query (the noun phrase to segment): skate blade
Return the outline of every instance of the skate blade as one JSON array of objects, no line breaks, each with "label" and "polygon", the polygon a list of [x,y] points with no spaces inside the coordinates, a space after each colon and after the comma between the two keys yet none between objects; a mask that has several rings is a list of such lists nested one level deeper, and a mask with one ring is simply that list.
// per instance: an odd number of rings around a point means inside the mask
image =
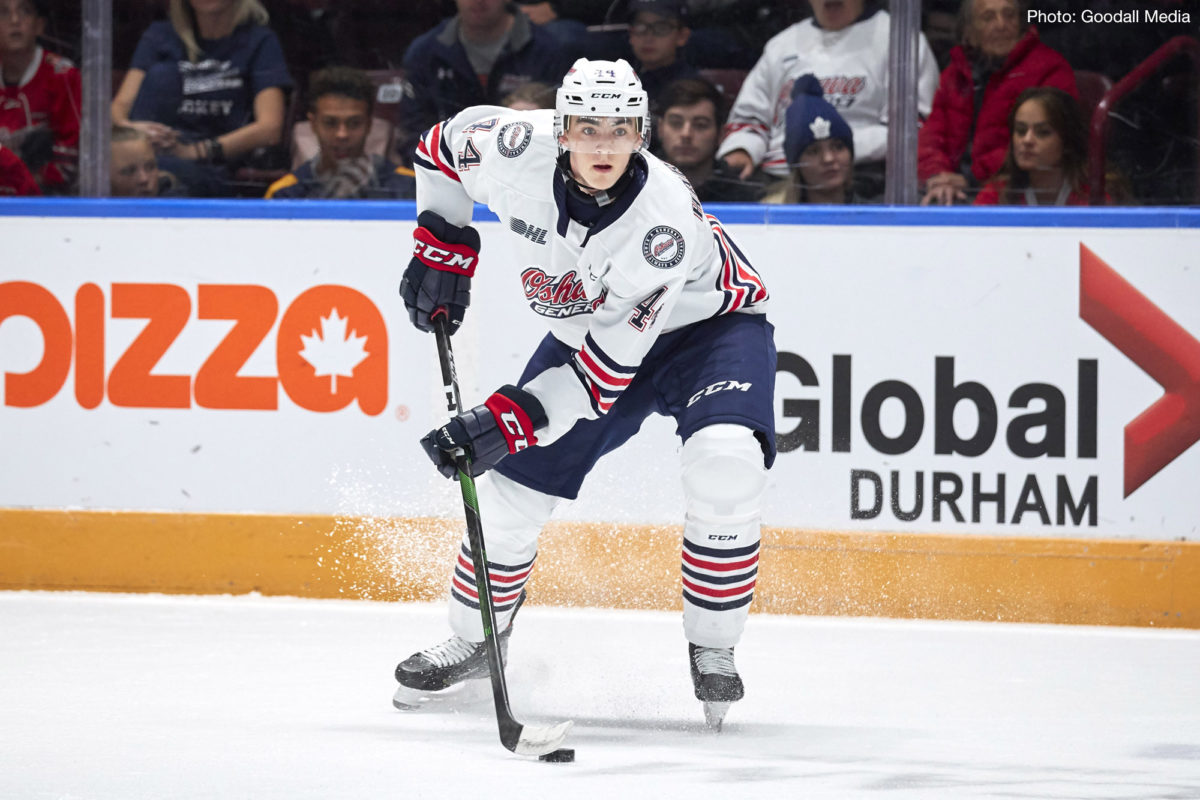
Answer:
[{"label": "skate blade", "polygon": [[571,719],[555,725],[549,726],[539,726],[523,725],[519,739],[512,751],[521,755],[541,756],[559,749],[565,739],[573,724]]},{"label": "skate blade", "polygon": [[468,680],[443,690],[435,691],[414,689],[401,685],[397,687],[392,699],[393,706],[398,710],[407,712],[418,711],[430,711],[442,709],[457,708],[479,702],[490,696],[486,690],[490,688],[489,681],[482,680]]},{"label": "skate blade", "polygon": [[703,702],[703,708],[706,722],[709,728],[717,732],[721,731],[723,721],[731,705],[731,702]]}]

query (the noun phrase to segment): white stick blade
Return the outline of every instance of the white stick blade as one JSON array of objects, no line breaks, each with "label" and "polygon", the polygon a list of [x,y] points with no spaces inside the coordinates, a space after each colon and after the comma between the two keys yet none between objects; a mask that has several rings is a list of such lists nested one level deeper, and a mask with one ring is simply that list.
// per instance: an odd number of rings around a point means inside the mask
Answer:
[{"label": "white stick blade", "polygon": [[538,726],[524,725],[517,743],[514,752],[521,755],[540,756],[558,750],[565,739],[573,724],[571,719],[553,726]]}]

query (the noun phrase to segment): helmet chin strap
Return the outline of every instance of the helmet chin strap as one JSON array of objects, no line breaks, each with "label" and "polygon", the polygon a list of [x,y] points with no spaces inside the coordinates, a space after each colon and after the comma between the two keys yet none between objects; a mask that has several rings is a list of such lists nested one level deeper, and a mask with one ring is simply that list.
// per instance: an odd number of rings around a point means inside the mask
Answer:
[{"label": "helmet chin strap", "polygon": [[615,183],[608,189],[599,189],[588,184],[575,175],[570,165],[570,152],[564,150],[559,157],[558,164],[559,168],[567,179],[569,185],[592,199],[602,207],[614,201],[624,187],[633,171],[633,157],[636,153],[632,154],[625,170]]}]

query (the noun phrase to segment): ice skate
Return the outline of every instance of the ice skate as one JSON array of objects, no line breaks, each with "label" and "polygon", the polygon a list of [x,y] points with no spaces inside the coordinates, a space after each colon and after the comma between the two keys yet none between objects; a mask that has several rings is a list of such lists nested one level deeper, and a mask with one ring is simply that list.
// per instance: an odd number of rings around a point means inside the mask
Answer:
[{"label": "ice skate", "polygon": [[689,659],[696,698],[703,702],[706,722],[713,730],[720,731],[725,716],[732,702],[742,699],[744,695],[744,687],[735,667],[733,648],[718,648],[702,647],[689,643]]},{"label": "ice skate", "polygon": [[[417,652],[396,666],[395,677],[399,685],[393,697],[393,705],[399,710],[414,710],[426,705],[433,696],[468,695],[476,694],[460,684],[490,677],[485,642],[471,642],[454,634],[446,641]],[[498,635],[502,663],[506,663],[508,643],[513,625],[511,621],[508,627]],[[513,620],[525,597],[522,592],[513,613]]]}]

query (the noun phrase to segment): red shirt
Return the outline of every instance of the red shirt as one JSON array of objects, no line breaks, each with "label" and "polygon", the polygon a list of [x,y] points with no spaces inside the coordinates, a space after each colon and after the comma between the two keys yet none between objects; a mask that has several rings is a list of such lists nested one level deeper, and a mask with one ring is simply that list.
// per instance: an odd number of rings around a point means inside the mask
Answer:
[{"label": "red shirt", "polygon": [[[980,190],[974,201],[973,205],[999,205],[1001,195],[1006,185],[1003,180],[998,179],[990,182]],[[1078,190],[1074,190],[1069,193],[1064,203],[1065,206],[1090,206],[1090,188],[1085,184]],[[1016,192],[1012,205],[1027,205],[1024,190]],[[1038,205],[1050,206],[1050,203],[1041,203]]]},{"label": "red shirt", "polygon": [[0,144],[0,196],[40,195],[41,192],[28,169],[15,153]]},{"label": "red shirt", "polygon": [[33,60],[16,85],[6,85],[0,75],[0,140],[20,139],[39,127],[47,130],[52,134],[53,148],[51,159],[34,175],[44,189],[65,191],[73,184],[77,171],[81,113],[81,80],[79,70],[67,59],[38,47]]},{"label": "red shirt", "polygon": [[1015,100],[1023,90],[1036,86],[1058,87],[1078,98],[1073,69],[1062,55],[1040,42],[1036,30],[1031,26],[999,68],[988,79],[977,114],[975,109],[974,84],[970,60],[961,45],[952,49],[950,63],[941,74],[929,117],[920,129],[918,151],[918,173],[921,181],[943,172],[958,173],[961,159],[966,152],[973,119],[975,123],[971,144],[971,172],[980,184],[992,177],[1002,164],[1009,142],[1007,117]]}]

